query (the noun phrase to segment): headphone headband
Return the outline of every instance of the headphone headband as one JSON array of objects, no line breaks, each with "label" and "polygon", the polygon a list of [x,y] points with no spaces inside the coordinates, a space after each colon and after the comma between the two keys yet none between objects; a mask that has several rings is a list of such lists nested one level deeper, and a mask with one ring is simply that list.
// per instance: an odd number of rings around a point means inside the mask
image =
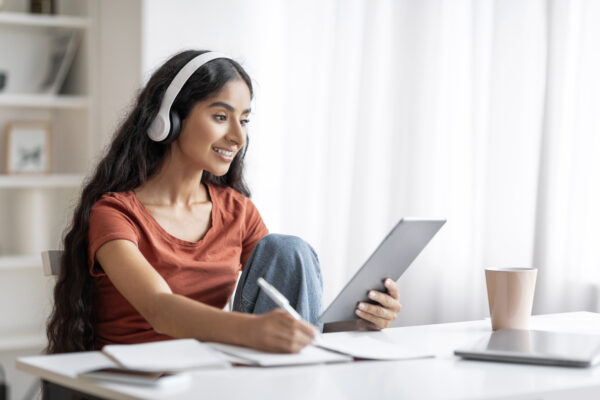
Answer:
[{"label": "headphone headband", "polygon": [[169,116],[171,107],[176,97],[191,75],[203,65],[208,62],[218,58],[225,58],[230,59],[230,57],[217,52],[207,52],[193,58],[178,72],[166,90],[161,103],[159,111],[149,128],[147,133],[151,140],[158,142],[165,140],[168,137],[171,130],[171,125]]}]

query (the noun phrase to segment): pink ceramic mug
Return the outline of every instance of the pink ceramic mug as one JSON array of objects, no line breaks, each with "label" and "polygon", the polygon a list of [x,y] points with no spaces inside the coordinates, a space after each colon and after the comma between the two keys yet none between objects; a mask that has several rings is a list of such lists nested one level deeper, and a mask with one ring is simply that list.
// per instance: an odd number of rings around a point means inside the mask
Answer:
[{"label": "pink ceramic mug", "polygon": [[491,321],[493,330],[502,329],[529,329],[529,321],[532,309],[537,273],[537,268],[486,268],[485,272]]}]

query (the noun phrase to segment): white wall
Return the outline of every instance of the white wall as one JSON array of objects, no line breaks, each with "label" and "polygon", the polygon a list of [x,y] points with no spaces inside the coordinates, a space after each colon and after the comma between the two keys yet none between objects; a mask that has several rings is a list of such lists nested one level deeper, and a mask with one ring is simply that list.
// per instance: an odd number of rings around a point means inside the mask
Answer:
[{"label": "white wall", "polygon": [[96,59],[98,63],[95,83],[96,89],[95,104],[97,108],[95,124],[97,135],[92,145],[94,149],[101,149],[109,142],[115,130],[126,114],[136,95],[141,85],[141,65],[142,61],[141,34],[141,0],[103,0],[98,2],[97,17],[96,21],[98,29],[96,46],[97,52]]},{"label": "white wall", "polygon": [[[209,1],[180,0],[167,2],[156,0],[144,0],[142,4],[142,69],[145,82],[154,70],[176,52],[188,49],[204,49],[221,51],[231,56],[241,63],[253,79],[255,95],[249,133],[251,144],[247,157],[248,177],[254,200],[271,230],[279,231],[282,227],[280,210],[266,206],[274,196],[283,196],[279,191],[284,178],[278,170],[271,171],[271,180],[258,182],[252,178],[261,174],[279,161],[285,155],[279,152],[264,150],[282,148],[284,138],[282,133],[264,129],[263,122],[268,120],[268,126],[280,126],[284,115],[281,102],[284,87],[283,66],[276,64],[286,50],[284,38],[270,32],[281,32],[282,19],[273,16],[280,15],[284,2],[276,1],[245,1],[241,0]],[[307,69],[319,60],[306,60]]]}]

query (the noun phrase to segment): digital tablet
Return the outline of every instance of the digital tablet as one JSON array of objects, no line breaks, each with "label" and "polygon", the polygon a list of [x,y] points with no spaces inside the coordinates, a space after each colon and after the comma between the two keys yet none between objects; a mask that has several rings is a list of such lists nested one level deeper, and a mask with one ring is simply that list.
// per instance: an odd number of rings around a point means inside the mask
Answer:
[{"label": "digital tablet", "polygon": [[529,330],[520,330],[502,329],[491,333],[482,338],[474,344],[455,350],[455,354],[463,358],[483,360],[552,365],[579,367],[590,367],[600,362],[600,337],[595,335]]},{"label": "digital tablet", "polygon": [[355,310],[358,302],[372,302],[367,296],[368,290],[386,291],[382,281],[386,278],[398,280],[405,271],[443,225],[446,221],[442,219],[429,219],[403,218],[396,225],[362,266],[355,274],[317,320],[321,323],[328,323],[353,320],[358,319]]}]

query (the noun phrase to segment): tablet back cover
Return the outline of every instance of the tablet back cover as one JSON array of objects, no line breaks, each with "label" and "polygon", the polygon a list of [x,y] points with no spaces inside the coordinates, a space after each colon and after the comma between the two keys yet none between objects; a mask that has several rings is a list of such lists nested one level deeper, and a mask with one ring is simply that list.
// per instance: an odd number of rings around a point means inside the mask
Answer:
[{"label": "tablet back cover", "polygon": [[365,301],[371,302],[366,295],[369,290],[386,291],[383,284],[385,278],[399,279],[404,272],[421,252],[446,221],[441,219],[428,219],[402,218],[363,265],[356,273],[319,318],[319,323],[326,323],[358,319],[354,312],[358,302]]}]

